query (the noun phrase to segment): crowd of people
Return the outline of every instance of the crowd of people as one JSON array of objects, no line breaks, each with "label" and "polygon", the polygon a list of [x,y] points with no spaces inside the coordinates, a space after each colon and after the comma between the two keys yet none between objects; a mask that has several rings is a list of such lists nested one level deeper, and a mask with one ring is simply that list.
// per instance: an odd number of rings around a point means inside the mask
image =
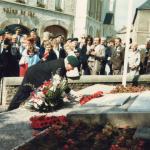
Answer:
[{"label": "crowd of people", "polygon": [[[123,44],[120,38],[114,38],[107,40],[106,38],[102,37],[82,36],[79,38],[69,38],[67,39],[62,35],[53,36],[50,32],[44,32],[41,39],[37,34],[37,29],[32,29],[29,34],[22,34],[21,28],[15,28],[15,35],[6,30],[0,30],[0,77],[20,76],[24,76],[29,68],[34,65],[38,63],[43,63],[47,61],[56,60],[61,58],[64,59],[69,56],[75,56],[79,61],[79,65],[74,70],[73,74],[80,75],[78,74],[85,75],[118,75],[122,74],[123,70],[124,59],[125,51],[125,44]],[[146,74],[150,74],[150,41],[147,42],[145,48],[139,50],[139,44],[130,42],[130,47],[128,61],[128,73],[132,75]]]}]

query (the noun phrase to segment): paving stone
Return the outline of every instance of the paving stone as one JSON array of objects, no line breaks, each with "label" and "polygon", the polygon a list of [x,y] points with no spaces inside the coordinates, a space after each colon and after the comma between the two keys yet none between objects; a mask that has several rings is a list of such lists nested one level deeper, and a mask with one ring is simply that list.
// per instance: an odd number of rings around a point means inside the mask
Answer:
[{"label": "paving stone", "polygon": [[121,106],[126,103],[131,96],[131,94],[107,94],[109,95],[105,95],[102,97],[93,99],[85,104],[86,105],[82,105],[85,107],[92,106],[97,106],[95,107],[102,106]]},{"label": "paving stone", "polygon": [[150,112],[150,91],[145,91],[147,92],[142,92],[135,100],[129,108],[128,111],[131,112]]},{"label": "paving stone", "polygon": [[[14,111],[4,112],[0,113],[0,150],[9,150],[19,145],[20,145],[29,139],[32,138],[32,130],[29,125],[29,118],[32,116],[36,115],[40,115],[45,114],[43,113],[41,114],[37,112],[33,112],[27,109],[23,108],[18,108],[20,109],[12,110]],[[53,115],[57,116],[61,115],[65,115],[69,112],[71,112],[74,107],[78,107],[77,106],[76,104],[68,104],[68,105],[61,109],[57,111],[49,113],[46,113],[48,115]]]}]

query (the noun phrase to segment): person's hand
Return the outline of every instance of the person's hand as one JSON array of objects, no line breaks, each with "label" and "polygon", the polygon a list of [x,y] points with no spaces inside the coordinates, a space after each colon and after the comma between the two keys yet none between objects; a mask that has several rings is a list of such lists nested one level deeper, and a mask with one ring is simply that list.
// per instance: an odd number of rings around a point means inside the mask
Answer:
[{"label": "person's hand", "polygon": [[71,90],[70,93],[67,94],[67,99],[71,101],[79,101],[79,100],[82,96],[83,95],[73,90]]},{"label": "person's hand", "polygon": [[107,61],[108,59],[108,61],[111,60],[111,57],[108,57]]},{"label": "person's hand", "polygon": [[93,51],[92,50],[91,55],[95,56],[97,54],[95,53],[97,52]]},{"label": "person's hand", "polygon": [[132,70],[136,69],[136,66],[134,64],[131,68]]}]

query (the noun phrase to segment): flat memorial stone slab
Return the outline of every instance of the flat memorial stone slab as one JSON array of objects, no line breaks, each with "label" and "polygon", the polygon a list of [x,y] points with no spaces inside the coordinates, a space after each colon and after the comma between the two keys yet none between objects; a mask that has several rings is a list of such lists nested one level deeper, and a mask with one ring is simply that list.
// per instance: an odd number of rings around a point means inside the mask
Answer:
[{"label": "flat memorial stone slab", "polygon": [[97,107],[102,106],[121,106],[126,103],[131,96],[131,94],[129,93],[125,94],[125,93],[121,94],[109,94],[105,95],[102,97],[97,98],[93,99],[82,106],[85,107],[92,106],[93,108],[93,106]]},{"label": "flat memorial stone slab", "polygon": [[[127,126],[131,127],[146,126],[150,127],[150,100],[147,101],[148,98],[149,100],[150,92],[144,92],[142,93],[134,93],[114,94],[103,95],[105,96],[98,99],[94,99],[89,102],[84,106],[77,108],[76,108],[71,112],[68,115],[69,118],[73,120],[78,120],[76,119],[84,120],[89,123],[90,123],[96,120],[100,123],[107,122],[109,122],[115,126],[123,127]],[[135,110],[139,109],[137,111],[128,111],[132,105],[135,107]],[[139,100],[138,105],[133,105],[134,103],[138,100]],[[141,102],[141,98],[145,99],[145,100]],[[139,111],[140,108],[143,111]],[[146,105],[148,106],[144,106],[144,104]],[[145,103],[143,102],[146,101]]]},{"label": "flat memorial stone slab", "polygon": [[110,112],[114,112],[116,109],[119,111],[120,111],[122,110],[118,110],[118,108],[115,109],[114,107],[114,110],[112,106],[104,107],[100,107],[90,106],[88,107],[82,107],[74,108],[69,114],[70,116],[70,114],[74,115],[75,113],[75,115],[82,114],[86,114],[84,115],[89,114],[98,114]]},{"label": "flat memorial stone slab", "polygon": [[147,91],[143,92],[139,95],[128,109],[128,112],[149,112],[150,114],[150,91]]}]

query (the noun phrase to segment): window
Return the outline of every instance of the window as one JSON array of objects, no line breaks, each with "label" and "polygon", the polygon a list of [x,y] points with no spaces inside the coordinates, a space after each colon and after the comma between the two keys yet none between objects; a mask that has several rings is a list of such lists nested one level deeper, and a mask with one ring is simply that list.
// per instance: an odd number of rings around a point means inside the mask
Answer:
[{"label": "window", "polygon": [[45,6],[45,0],[37,0],[37,6],[40,7],[44,8]]},{"label": "window", "polygon": [[109,9],[110,12],[113,12],[114,8],[114,0],[110,0]]},{"label": "window", "polygon": [[25,4],[25,0],[17,0],[15,1],[21,3]]},{"label": "window", "polygon": [[93,1],[94,0],[90,0],[89,12],[89,16],[92,17],[94,17],[94,13],[95,9],[94,10],[95,5],[94,7],[95,3],[95,0]]},{"label": "window", "polygon": [[113,13],[106,13],[106,14],[103,24],[109,24],[109,25],[113,23]]},{"label": "window", "polygon": [[99,4],[98,11],[97,20],[101,21],[102,12],[102,8],[103,2],[101,1],[99,1],[99,2],[98,6]]},{"label": "window", "polygon": [[55,0],[55,10],[60,11],[62,11],[64,8],[64,0]]}]

